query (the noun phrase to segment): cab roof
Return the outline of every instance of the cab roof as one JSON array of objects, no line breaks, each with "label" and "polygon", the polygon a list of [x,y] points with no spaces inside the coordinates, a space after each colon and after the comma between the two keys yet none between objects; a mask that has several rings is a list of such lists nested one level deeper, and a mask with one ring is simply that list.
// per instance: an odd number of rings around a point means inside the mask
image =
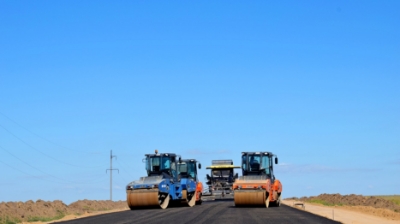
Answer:
[{"label": "cab roof", "polygon": [[269,156],[270,157],[275,156],[277,155],[275,155],[271,152],[265,151],[261,151],[263,152],[242,152],[242,155],[246,154],[249,155],[259,155],[261,154]]},{"label": "cab roof", "polygon": [[182,162],[196,162],[194,163],[199,162],[195,159],[181,159]]},{"label": "cab roof", "polygon": [[206,167],[206,169],[224,169],[237,168],[241,168],[240,166],[228,165],[214,165]]},{"label": "cab roof", "polygon": [[176,158],[176,154],[174,153],[160,153],[156,154],[145,154],[146,158],[148,156],[163,156],[174,157],[175,156]]}]

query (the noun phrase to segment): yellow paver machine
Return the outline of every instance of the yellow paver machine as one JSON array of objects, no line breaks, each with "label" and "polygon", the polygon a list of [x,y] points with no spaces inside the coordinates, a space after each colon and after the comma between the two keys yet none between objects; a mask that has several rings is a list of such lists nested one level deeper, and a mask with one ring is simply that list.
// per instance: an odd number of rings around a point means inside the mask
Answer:
[{"label": "yellow paver machine", "polygon": [[207,167],[206,168],[211,170],[210,175],[208,173],[206,177],[207,179],[206,185],[207,183],[208,188],[203,194],[205,200],[224,199],[233,199],[233,191],[232,187],[234,182],[238,177],[238,173],[234,174],[234,168],[240,168],[240,166],[234,166],[232,160],[212,160],[212,165]]}]

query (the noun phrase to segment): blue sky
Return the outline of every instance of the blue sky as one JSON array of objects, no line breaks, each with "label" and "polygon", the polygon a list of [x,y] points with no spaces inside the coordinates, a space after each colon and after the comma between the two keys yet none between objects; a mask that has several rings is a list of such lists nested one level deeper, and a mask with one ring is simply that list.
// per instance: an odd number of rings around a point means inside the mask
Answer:
[{"label": "blue sky", "polygon": [[0,201],[59,200],[69,203],[80,199],[109,200],[109,183],[110,149],[117,157],[112,164],[120,171],[113,174],[113,200],[125,200],[125,184],[145,175],[143,155],[157,149],[161,152],[174,152],[185,158],[195,158],[202,162],[203,168],[199,173],[202,180],[208,172],[205,168],[214,159],[232,159],[239,165],[241,151],[271,151],[278,155],[280,163],[275,169],[275,176],[283,182],[284,197],[317,195],[321,193],[362,194],[368,195],[399,194],[400,178],[395,178],[400,171],[400,21],[398,1],[250,1],[120,1],[116,2],[102,1],[0,1],[0,168],[3,172],[0,181]]}]

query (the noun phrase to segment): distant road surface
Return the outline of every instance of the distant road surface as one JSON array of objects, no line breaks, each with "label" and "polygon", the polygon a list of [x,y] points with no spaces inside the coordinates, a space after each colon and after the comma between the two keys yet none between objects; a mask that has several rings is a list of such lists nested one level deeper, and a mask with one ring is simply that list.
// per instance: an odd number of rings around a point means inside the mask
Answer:
[{"label": "distant road surface", "polygon": [[335,221],[318,216],[284,205],[277,207],[264,208],[260,207],[235,207],[233,201],[206,201],[201,205],[197,205],[193,207],[170,207],[164,210],[160,208],[151,208],[125,211],[94,216],[57,223],[68,224],[114,224],[143,223],[147,224],[160,223],[188,223],[192,224],[196,223],[215,224],[227,224],[280,223],[291,223],[298,224],[302,223],[309,224],[313,223],[318,224],[323,224],[340,223]]}]

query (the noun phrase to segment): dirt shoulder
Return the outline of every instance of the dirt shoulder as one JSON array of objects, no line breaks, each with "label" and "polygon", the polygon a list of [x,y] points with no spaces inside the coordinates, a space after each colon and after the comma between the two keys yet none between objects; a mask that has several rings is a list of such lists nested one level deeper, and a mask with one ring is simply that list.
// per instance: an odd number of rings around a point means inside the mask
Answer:
[{"label": "dirt shoulder", "polygon": [[107,211],[96,211],[79,215],[67,215],[60,219],[55,220],[46,222],[39,221],[33,222],[21,222],[21,224],[45,224],[56,223],[64,221],[72,220],[86,217],[98,215],[111,213],[123,211],[128,210],[130,209],[125,208],[123,209],[114,209]]},{"label": "dirt shoulder", "polygon": [[53,222],[56,220],[67,220],[105,213],[127,210],[128,208],[126,201],[113,201],[81,200],[67,205],[58,200],[54,201],[49,201],[37,200],[36,202],[32,201],[22,202],[0,202],[0,223],[44,223]]},{"label": "dirt shoulder", "polygon": [[392,201],[383,199],[379,197],[356,195],[322,194],[317,196],[298,198],[288,198],[283,201],[284,204],[316,214],[345,223],[400,223],[400,206],[396,203]]},{"label": "dirt shoulder", "polygon": [[[348,206],[326,206],[318,204],[289,200],[283,200],[282,203],[287,205],[292,206],[305,211],[343,223],[347,224],[374,224],[378,223],[387,224],[392,224],[399,223],[400,219],[398,218],[389,219],[383,215],[382,217],[382,212],[388,212],[383,209],[370,208],[356,208]],[[367,212],[373,210],[374,213],[369,213]],[[300,204],[304,204],[303,208]]]}]

